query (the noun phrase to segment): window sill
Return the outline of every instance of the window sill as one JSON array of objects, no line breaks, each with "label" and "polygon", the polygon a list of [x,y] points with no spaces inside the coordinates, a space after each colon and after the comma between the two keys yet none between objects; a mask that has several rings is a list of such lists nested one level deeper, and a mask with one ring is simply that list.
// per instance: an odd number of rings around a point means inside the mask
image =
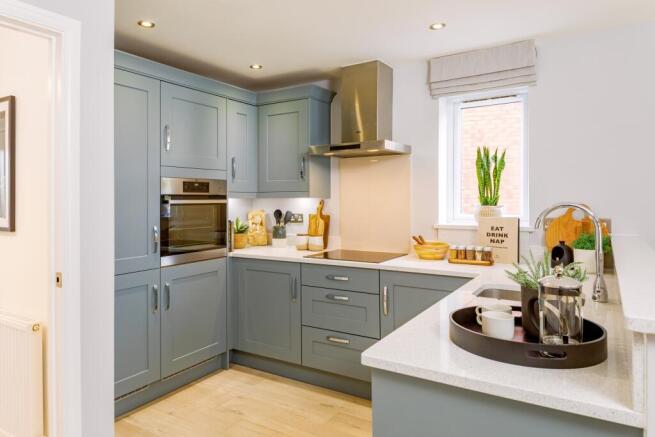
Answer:
[{"label": "window sill", "polygon": [[[433,228],[437,230],[441,229],[448,230],[478,230],[478,225],[474,223],[469,222],[467,223],[443,223],[439,224],[439,223],[433,225]],[[521,226],[519,231],[530,233],[536,232],[535,228],[527,226]]]}]

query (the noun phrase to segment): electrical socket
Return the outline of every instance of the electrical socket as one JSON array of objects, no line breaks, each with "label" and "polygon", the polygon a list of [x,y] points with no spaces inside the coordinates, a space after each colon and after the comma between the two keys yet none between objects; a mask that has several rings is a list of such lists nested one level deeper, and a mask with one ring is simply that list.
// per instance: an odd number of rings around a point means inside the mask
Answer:
[{"label": "electrical socket", "polygon": [[303,223],[303,214],[301,213],[293,213],[291,217],[290,223]]}]

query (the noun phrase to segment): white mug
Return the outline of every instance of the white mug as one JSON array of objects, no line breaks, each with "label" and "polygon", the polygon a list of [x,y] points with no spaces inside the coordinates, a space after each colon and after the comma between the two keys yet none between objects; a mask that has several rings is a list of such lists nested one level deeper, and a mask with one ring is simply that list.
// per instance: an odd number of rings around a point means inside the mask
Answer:
[{"label": "white mug", "polygon": [[478,316],[484,312],[489,311],[495,311],[507,313],[512,315],[512,307],[508,305],[498,304],[482,304],[476,307],[475,311]]},{"label": "white mug", "polygon": [[514,318],[512,315],[505,312],[493,311],[486,311],[476,316],[477,323],[481,325],[483,333],[488,336],[506,340],[511,340],[514,336]]}]

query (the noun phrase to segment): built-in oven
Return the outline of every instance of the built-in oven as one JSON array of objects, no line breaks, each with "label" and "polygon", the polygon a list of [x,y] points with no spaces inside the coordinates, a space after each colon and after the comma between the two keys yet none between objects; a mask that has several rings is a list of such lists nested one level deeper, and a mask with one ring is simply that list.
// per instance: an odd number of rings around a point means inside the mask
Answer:
[{"label": "built-in oven", "polygon": [[225,180],[170,178],[161,178],[161,213],[160,217],[161,263],[162,267],[216,258],[225,257],[227,253],[227,188]]}]

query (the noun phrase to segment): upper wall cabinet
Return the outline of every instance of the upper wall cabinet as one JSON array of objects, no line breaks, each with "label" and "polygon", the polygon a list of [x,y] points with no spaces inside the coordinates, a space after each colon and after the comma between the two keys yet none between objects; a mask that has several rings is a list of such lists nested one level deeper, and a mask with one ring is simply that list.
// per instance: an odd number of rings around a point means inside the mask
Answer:
[{"label": "upper wall cabinet", "polygon": [[114,130],[115,152],[115,273],[120,274],[158,268],[160,264],[159,251],[159,215],[160,173],[159,160],[160,84],[157,80],[116,69],[115,74],[115,126]]},{"label": "upper wall cabinet", "polygon": [[258,144],[257,107],[239,102],[228,100],[227,105],[227,119],[228,191],[232,193],[257,193],[257,150]]},{"label": "upper wall cabinet", "polygon": [[330,103],[332,93],[317,87],[301,87],[297,89],[310,91],[321,90],[328,97],[321,101],[313,97],[288,99],[284,101],[274,102],[276,98],[283,100],[285,91],[272,92],[264,94],[260,101],[267,102],[259,107],[259,179],[258,190],[261,196],[291,197],[295,196],[318,197],[330,197],[330,158],[308,157],[308,147],[312,144],[325,144],[330,142]]},{"label": "upper wall cabinet", "polygon": [[193,168],[211,170],[226,170],[227,155],[226,144],[226,98],[220,97],[169,83],[161,82],[161,109],[162,153],[161,164],[165,166]]}]

